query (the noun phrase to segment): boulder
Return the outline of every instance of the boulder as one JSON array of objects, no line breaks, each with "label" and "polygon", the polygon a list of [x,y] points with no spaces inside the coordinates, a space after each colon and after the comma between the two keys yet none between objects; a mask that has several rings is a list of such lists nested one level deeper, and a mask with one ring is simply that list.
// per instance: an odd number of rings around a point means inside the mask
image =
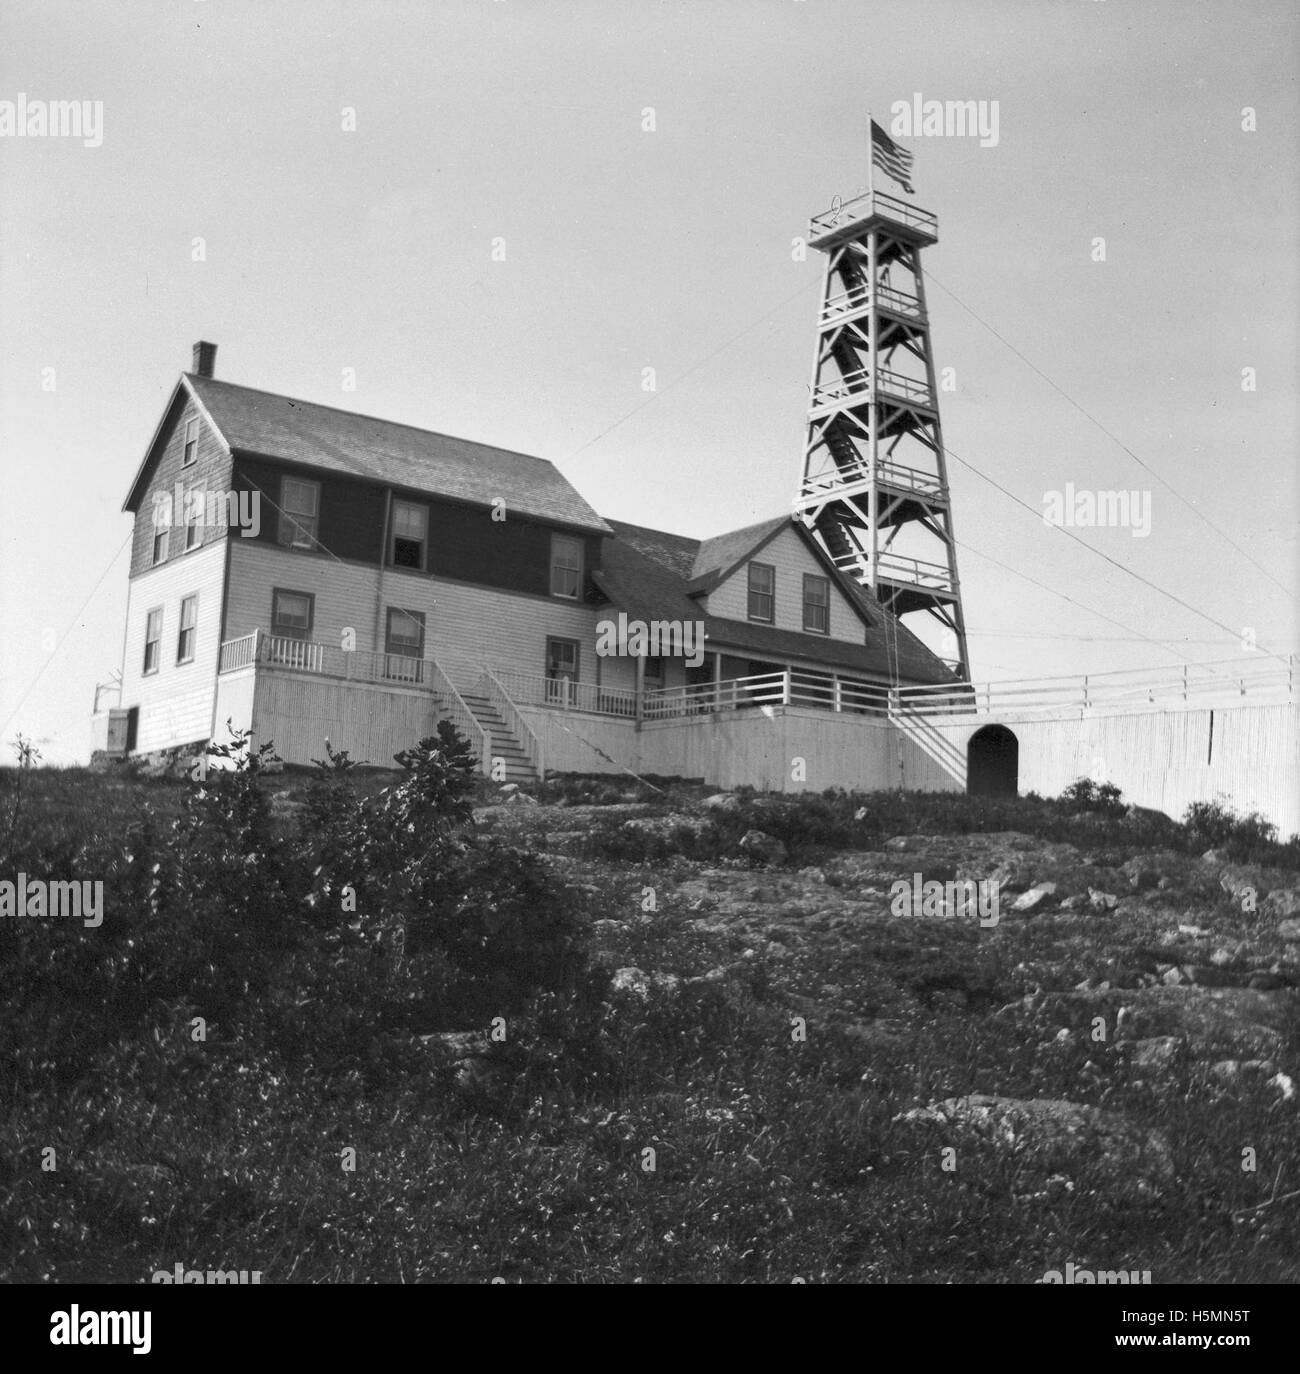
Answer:
[{"label": "boulder", "polygon": [[[1300,911],[1300,888],[1280,888],[1270,892],[1264,902],[1262,908],[1265,914],[1280,919],[1283,925],[1289,925],[1293,930],[1300,932]],[[1282,938],[1293,939],[1300,939],[1299,933]]]},{"label": "boulder", "polygon": [[760,830],[748,830],[739,842],[739,849],[752,860],[765,865],[776,865],[784,862],[788,856],[785,845],[779,839]]},{"label": "boulder", "polygon": [[653,989],[668,992],[675,990],[679,986],[680,980],[676,975],[648,973],[636,966],[626,966],[615,970],[611,983],[611,989],[616,992],[626,992],[642,998],[648,997]]},{"label": "boulder", "polygon": [[1182,980],[1172,985],[1158,984],[1144,988],[1080,991],[1032,996],[1002,1009],[999,1014],[1034,1015],[1057,1025],[1085,1026],[1093,1016],[1104,1016],[1116,1027],[1119,1039],[1134,1040],[1166,1035],[1182,1036],[1197,1055],[1209,1057],[1216,1052],[1249,1058],[1276,1055],[1300,1010],[1300,999],[1290,990],[1267,991],[1240,987],[1215,988],[1200,986]]},{"label": "boulder", "polygon": [[1012,912],[1025,913],[1031,912],[1041,907],[1057,891],[1057,885],[1053,882],[1044,882],[1034,886],[1019,896],[1012,905]]},{"label": "boulder", "polygon": [[1158,1036],[1140,1040],[1133,1043],[1131,1049],[1131,1062],[1134,1066],[1148,1070],[1169,1068],[1176,1060],[1184,1043],[1178,1036]]},{"label": "boulder", "polygon": [[1059,1174],[1073,1175],[1086,1168],[1112,1200],[1138,1201],[1153,1200],[1175,1180],[1171,1148],[1162,1133],[1136,1125],[1123,1116],[1063,1099],[1025,1099],[979,1094],[946,1100],[903,1113],[896,1121],[934,1126],[945,1141],[965,1139],[987,1142],[1015,1159],[1021,1179]]}]

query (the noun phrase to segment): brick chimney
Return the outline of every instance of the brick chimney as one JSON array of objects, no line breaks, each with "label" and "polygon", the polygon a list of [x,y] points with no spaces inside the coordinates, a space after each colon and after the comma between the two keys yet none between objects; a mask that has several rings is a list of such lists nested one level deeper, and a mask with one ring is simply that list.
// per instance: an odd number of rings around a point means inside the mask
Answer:
[{"label": "brick chimney", "polygon": [[212,378],[214,373],[217,344],[200,340],[193,345],[193,360],[191,372],[202,377]]}]

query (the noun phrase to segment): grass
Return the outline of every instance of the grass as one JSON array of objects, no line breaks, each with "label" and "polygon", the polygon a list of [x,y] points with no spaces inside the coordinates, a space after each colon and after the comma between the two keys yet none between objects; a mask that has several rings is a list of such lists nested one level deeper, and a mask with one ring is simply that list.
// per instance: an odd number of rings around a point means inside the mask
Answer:
[{"label": "grass", "polygon": [[[465,1088],[439,1045],[378,1028],[367,1003],[380,989],[358,977],[355,1027],[324,1049],[294,1050],[239,1003],[202,1043],[190,1038],[195,1006],[180,996],[83,1009],[89,1032],[70,1062],[46,1019],[71,986],[126,995],[80,950],[100,932],[64,931],[43,964],[36,930],[0,975],[0,1024],[21,1050],[0,1075],[0,1281],[142,1281],[172,1266],[262,1269],[265,1282],[787,1282],[791,1281],[1032,1283],[1050,1268],[1152,1269],[1155,1282],[1294,1282],[1299,1272],[1295,1204],[1237,1215],[1267,1199],[1278,1163],[1296,1158],[1296,1109],[1249,1079],[1225,1088],[1192,1061],[1157,1074],[1136,1071],[1124,1053],[994,1014],[1039,984],[1065,989],[1147,946],[1175,921],[1211,923],[1222,939],[1259,940],[1265,932],[1222,893],[1174,889],[1125,917],[1005,921],[994,931],[871,915],[838,930],[791,917],[797,895],[857,893],[862,882],[836,869],[837,855],[876,853],[891,834],[954,836],[1016,830],[1112,866],[1153,849],[1198,855],[1209,832],[1239,860],[1300,869],[1300,856],[1253,825],[1235,831],[1222,807],[1187,826],[1124,814],[1101,799],[980,801],[934,793],[763,799],[747,793],[736,811],[692,812],[697,824],[664,843],[651,827],[627,829],[628,812],[582,814],[580,842],[547,858],[584,930],[590,960],[579,974],[512,1005],[499,1058],[510,1070],[498,1087]],[[1117,1205],[1104,1183],[1105,1160],[1045,1189],[1033,1185],[1031,1161],[976,1143],[945,1173],[934,1135],[895,1118],[914,1105],[967,1092],[1075,1099],[1166,1132],[1177,1164],[1177,1183],[1151,1207]],[[0,771],[0,874],[76,871],[147,836],[155,846],[190,814],[191,785],[72,770]],[[650,803],[635,819],[668,817],[708,792],[694,784],[580,779],[547,784],[543,806],[495,809],[482,823],[499,844],[544,852],[571,807]],[[296,811],[310,780],[288,773],[261,781],[278,798],[268,824],[286,847],[302,843]],[[783,839],[792,857],[782,874],[751,870],[735,856],[738,836],[756,825]],[[609,992],[608,971],[629,964],[688,980],[645,997]],[[153,939],[143,908],[117,907],[114,940]],[[748,930],[726,920],[725,894],[750,892]],[[356,798],[374,797],[384,780],[350,775],[337,783]],[[308,959],[292,1006],[328,975]],[[59,961],[81,959],[80,982],[59,983]],[[1295,1066],[1300,1039],[1293,1029],[1282,1060]],[[328,946],[332,962],[354,958],[347,943]],[[824,887],[796,870],[825,864]],[[1253,1174],[1240,1168],[1247,1147],[1261,1162]]]}]

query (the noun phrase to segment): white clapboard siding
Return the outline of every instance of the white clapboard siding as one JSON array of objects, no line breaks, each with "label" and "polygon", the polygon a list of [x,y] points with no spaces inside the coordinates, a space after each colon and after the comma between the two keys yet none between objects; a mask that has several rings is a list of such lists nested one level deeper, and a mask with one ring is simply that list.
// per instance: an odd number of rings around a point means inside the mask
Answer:
[{"label": "white clapboard siding", "polygon": [[[273,588],[314,593],[315,602],[312,640],[339,646],[344,628],[355,630],[357,651],[382,651],[388,606],[425,614],[425,653],[439,662],[460,689],[474,686],[483,663],[497,671],[544,676],[547,636],[574,638],[581,642],[579,681],[596,682],[596,624],[603,614],[594,607],[553,598],[522,595],[386,568],[380,593],[378,568],[305,555],[236,539],[233,543],[226,639],[235,639],[259,628],[270,633]],[[376,606],[382,607],[376,634]]]},{"label": "white clapboard siding", "polygon": [[[808,573],[828,577],[827,569],[815,559],[793,529],[785,529],[757,553],[754,560],[775,567],[775,628],[803,632],[803,574]],[[723,618],[748,621],[748,560],[708,596],[708,613]],[[829,638],[865,643],[865,627],[833,580],[830,588]]]},{"label": "white clapboard siding", "polygon": [[[129,586],[121,700],[123,708],[140,707],[136,746],[138,752],[150,752],[210,737],[220,634],[220,614],[226,545],[222,542],[195,549],[131,580]],[[182,598],[198,595],[194,661],[182,665],[176,662]],[[164,611],[158,672],[144,677],[142,670],[148,610],[159,607]]]}]

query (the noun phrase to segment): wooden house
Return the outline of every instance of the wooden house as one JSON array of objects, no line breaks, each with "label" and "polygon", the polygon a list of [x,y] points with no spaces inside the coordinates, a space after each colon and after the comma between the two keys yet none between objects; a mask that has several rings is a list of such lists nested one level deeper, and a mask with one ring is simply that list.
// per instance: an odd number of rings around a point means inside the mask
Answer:
[{"label": "wooden house", "polygon": [[548,771],[681,773],[692,768],[691,736],[725,721],[770,721],[778,714],[848,726],[886,711],[892,689],[952,681],[950,671],[873,598],[840,572],[799,522],[787,514],[703,541],[606,519],[545,459],[217,380],[214,345],[201,342],[171,396],[123,504],[135,519],[119,706],[96,716],[96,746],[109,755],[160,753],[226,739],[226,723],[252,731],[292,764],[323,756],[325,739],[357,759],[384,765],[446,716],[470,737],[484,769],[499,779],[528,780]]}]

